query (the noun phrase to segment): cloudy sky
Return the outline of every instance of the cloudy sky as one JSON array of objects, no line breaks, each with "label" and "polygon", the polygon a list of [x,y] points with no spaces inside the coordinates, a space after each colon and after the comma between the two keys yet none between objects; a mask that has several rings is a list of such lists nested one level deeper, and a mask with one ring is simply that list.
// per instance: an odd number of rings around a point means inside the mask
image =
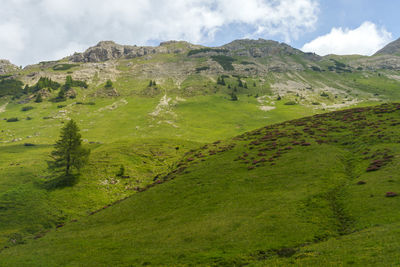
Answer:
[{"label": "cloudy sky", "polygon": [[59,59],[76,51],[84,51],[87,47],[95,45],[99,40],[113,40],[120,44],[156,45],[165,40],[185,40],[193,43],[211,46],[218,46],[239,38],[262,38],[285,42],[297,48],[323,55],[331,53],[340,54],[356,54],[371,55],[386,44],[400,37],[400,30],[397,14],[400,9],[400,1],[395,0],[230,0],[0,0],[0,58],[9,59],[15,64],[24,66],[42,61]]}]

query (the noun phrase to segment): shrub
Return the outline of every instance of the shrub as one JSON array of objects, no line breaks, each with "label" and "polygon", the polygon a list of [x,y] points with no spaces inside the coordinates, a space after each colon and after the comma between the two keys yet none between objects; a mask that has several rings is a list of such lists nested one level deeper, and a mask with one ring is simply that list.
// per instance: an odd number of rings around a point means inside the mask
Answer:
[{"label": "shrub", "polygon": [[207,70],[210,68],[207,66],[201,66],[203,67],[198,67],[195,69],[197,73],[201,72],[202,71]]},{"label": "shrub", "polygon": [[117,174],[118,177],[122,177],[125,173],[125,170],[124,165],[121,165],[119,170]]},{"label": "shrub", "polygon": [[294,105],[298,104],[294,101],[289,101],[285,103],[283,104],[285,105]]},{"label": "shrub", "polygon": [[238,99],[236,94],[234,93],[232,93],[231,96],[231,101],[237,101]]},{"label": "shrub", "polygon": [[23,112],[31,110],[35,107],[29,106],[24,106],[26,107],[22,107],[21,110],[21,111],[25,111]]},{"label": "shrub", "polygon": [[200,49],[191,50],[188,52],[188,56],[194,55],[200,53],[212,52],[221,53],[225,53],[229,51],[225,49],[208,48],[202,48]]},{"label": "shrub", "polygon": [[234,70],[234,68],[232,64],[235,60],[235,59],[229,56],[221,55],[217,55],[219,56],[212,56],[211,58],[215,61],[219,63],[223,68],[225,70]]},{"label": "shrub", "polygon": [[24,146],[35,146],[35,144],[31,143],[24,143]]},{"label": "shrub", "polygon": [[112,88],[113,86],[113,84],[111,80],[107,80],[105,86],[103,87],[108,88]]},{"label": "shrub", "polygon": [[322,92],[320,95],[320,96],[325,97],[329,97],[329,96],[326,92]]},{"label": "shrub", "polygon": [[52,67],[52,69],[56,71],[68,70],[69,69],[80,65],[76,64],[58,64]]},{"label": "shrub", "polygon": [[20,120],[16,117],[11,117],[13,118],[9,118],[8,117],[7,122],[16,122]]},{"label": "shrub", "polygon": [[36,97],[35,102],[38,103],[42,102],[43,100],[41,94],[38,94]]}]

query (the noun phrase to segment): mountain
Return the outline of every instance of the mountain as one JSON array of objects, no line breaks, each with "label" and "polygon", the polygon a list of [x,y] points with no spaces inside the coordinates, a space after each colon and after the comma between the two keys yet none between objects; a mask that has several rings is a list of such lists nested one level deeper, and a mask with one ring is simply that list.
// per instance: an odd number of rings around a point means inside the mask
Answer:
[{"label": "mountain", "polygon": [[400,38],[390,43],[383,48],[377,52],[376,51],[375,55],[395,55],[400,56]]},{"label": "mountain", "polygon": [[[103,41],[85,51],[59,60],[42,62],[20,69],[6,62],[0,77],[0,241],[0,265],[97,265],[142,265],[233,265],[284,265],[293,260],[303,264],[332,265],[335,257],[365,265],[361,258],[392,265],[397,249],[390,249],[391,244],[381,244],[385,240],[396,240],[397,217],[386,212],[398,204],[398,199],[383,197],[386,192],[398,193],[397,176],[398,104],[383,104],[400,101],[400,57],[396,55],[357,56],[319,56],[301,51],[283,43],[260,39],[256,40],[237,40],[219,47],[205,47],[181,41],[169,41],[153,47],[142,47]],[[61,187],[46,163],[63,126],[73,118],[80,128],[84,146],[91,149],[90,161],[83,167],[73,186]],[[394,257],[375,258],[361,247],[371,246]],[[44,250],[60,257],[44,264]],[[85,248],[92,262],[74,248]],[[350,245],[353,241],[360,244],[360,251]],[[313,258],[306,256],[311,246]],[[355,253],[344,255],[351,248]],[[353,260],[351,255],[362,255]],[[368,241],[366,235],[375,237]]]},{"label": "mountain", "polygon": [[32,239],[15,241],[21,243],[0,252],[0,264],[7,266],[77,265],[94,266],[122,265],[183,266],[285,266],[289,264],[309,266],[351,265],[397,265],[399,247],[398,243],[400,216],[392,211],[399,205],[400,198],[396,197],[400,189],[398,168],[400,147],[398,143],[400,118],[400,104],[386,104],[378,106],[358,108],[327,113],[267,126],[221,141],[210,143],[189,151],[168,175],[156,177],[151,183],[129,198],[104,207],[86,216],[59,226],[56,230],[42,232]]}]

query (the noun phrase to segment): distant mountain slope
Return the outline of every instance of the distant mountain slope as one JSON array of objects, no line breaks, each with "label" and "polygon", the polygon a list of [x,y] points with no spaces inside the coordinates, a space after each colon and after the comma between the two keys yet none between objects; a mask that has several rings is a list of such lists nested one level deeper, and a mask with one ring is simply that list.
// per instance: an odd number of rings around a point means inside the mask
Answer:
[{"label": "distant mountain slope", "polygon": [[12,64],[9,60],[1,59],[0,60],[0,75],[10,74],[15,72],[20,69],[16,66],[17,65]]},{"label": "distant mountain slope", "polygon": [[352,264],[361,266],[382,264],[392,266],[398,263],[400,245],[397,241],[400,236],[396,227],[400,221],[400,215],[395,212],[400,203],[399,144],[400,104],[386,104],[378,106],[338,111],[267,126],[224,141],[217,141],[187,153],[175,170],[163,177],[157,177],[152,184],[130,198],[75,222],[71,222],[47,234],[3,250],[0,254],[0,265],[11,266],[111,266],[141,265],[166,266],[205,266],[280,265],[310,263],[327,266]]},{"label": "distant mountain slope", "polygon": [[383,48],[377,52],[376,51],[375,55],[396,55],[400,56],[400,38],[390,43]]}]

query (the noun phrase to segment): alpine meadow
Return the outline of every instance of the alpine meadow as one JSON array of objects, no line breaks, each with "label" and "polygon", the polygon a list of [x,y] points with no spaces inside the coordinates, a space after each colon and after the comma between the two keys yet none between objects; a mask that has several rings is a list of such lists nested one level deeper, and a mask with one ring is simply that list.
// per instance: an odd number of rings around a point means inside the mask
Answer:
[{"label": "alpine meadow", "polygon": [[85,50],[60,59],[19,67],[6,60],[0,60],[0,266],[396,266],[400,265],[400,72],[400,39],[388,43],[371,55],[322,55],[303,51],[285,43],[260,38],[235,40],[220,46],[206,46],[184,41],[164,41],[156,46],[121,45],[113,41],[101,41]]}]

